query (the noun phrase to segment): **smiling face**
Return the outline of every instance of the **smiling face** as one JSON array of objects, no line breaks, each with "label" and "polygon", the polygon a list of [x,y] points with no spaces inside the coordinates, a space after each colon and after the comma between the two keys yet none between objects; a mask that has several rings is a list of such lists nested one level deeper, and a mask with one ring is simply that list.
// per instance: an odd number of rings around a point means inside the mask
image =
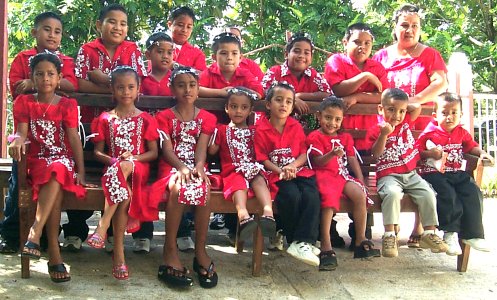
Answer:
[{"label": "smiling face", "polygon": [[402,13],[399,17],[395,27],[395,36],[398,42],[404,49],[412,47],[416,45],[419,41],[421,33],[421,22],[420,18],[417,14],[413,13]]},{"label": "smiling face", "polygon": [[344,45],[347,56],[350,57],[355,64],[363,64],[369,57],[372,51],[373,39],[370,33],[366,32],[367,31],[354,30],[350,36],[348,40],[343,39],[343,45]]},{"label": "smiling face", "polygon": [[107,13],[103,21],[97,20],[97,30],[101,33],[101,37],[105,45],[106,44],[115,46],[121,44],[125,39],[127,35],[128,29],[127,15],[123,12],[119,10],[112,10]]},{"label": "smiling face", "polygon": [[343,112],[342,108],[330,106],[318,113],[318,119],[320,124],[321,130],[324,134],[334,136],[341,127],[341,124],[343,120]]},{"label": "smiling face", "polygon": [[398,100],[391,98],[390,99],[379,105],[379,114],[384,117],[384,121],[388,123],[394,127],[402,123],[407,113],[408,101],[404,100]]},{"label": "smiling face", "polygon": [[312,49],[310,43],[306,41],[297,41],[293,46],[285,55],[287,59],[289,67],[292,72],[302,72],[306,70],[310,66],[312,62]]},{"label": "smiling face", "polygon": [[128,105],[133,104],[138,97],[139,89],[139,84],[136,79],[136,75],[131,72],[125,72],[127,73],[120,74],[114,79],[111,86],[111,90],[114,98],[119,104]]},{"label": "smiling face", "polygon": [[36,40],[38,52],[41,52],[45,50],[52,51],[56,51],[59,47],[61,42],[62,34],[62,24],[59,20],[52,18],[47,18],[39,23],[37,27],[32,29],[32,35]]},{"label": "smiling face", "polygon": [[233,94],[235,95],[231,95],[226,105],[225,110],[229,117],[232,123],[237,127],[246,126],[246,121],[248,117],[252,110],[252,106],[251,101],[246,95],[239,95]]},{"label": "smiling face", "polygon": [[57,88],[59,84],[62,77],[62,74],[58,72],[56,66],[52,62],[46,61],[40,61],[35,67],[32,73],[31,78],[38,93],[53,93]]},{"label": "smiling face", "polygon": [[152,66],[152,70],[156,70],[163,71],[172,69],[174,48],[173,44],[171,42],[163,41],[159,41],[157,46],[155,43],[149,50],[147,50],[145,54],[147,59],[151,61]]},{"label": "smiling face", "polygon": [[272,98],[266,102],[266,107],[270,112],[270,118],[285,119],[290,115],[293,110],[295,99],[295,95],[292,90],[280,87],[276,87],[273,94]]},{"label": "smiling face", "polygon": [[462,114],[460,102],[458,101],[449,102],[445,101],[439,101],[437,107],[435,118],[441,128],[450,133],[455,127],[459,125]]},{"label": "smiling face", "polygon": [[234,43],[220,43],[218,49],[213,57],[213,58],[217,63],[221,72],[224,75],[232,75],[238,67],[240,62],[241,56],[241,52],[238,44]]},{"label": "smiling face", "polygon": [[171,91],[179,103],[189,103],[193,104],[198,97],[198,93],[199,89],[198,83],[196,79],[193,75],[186,73],[180,74],[175,77],[170,87]]},{"label": "smiling face", "polygon": [[194,24],[193,20],[190,16],[186,15],[180,15],[172,21],[168,21],[168,26],[171,32],[171,36],[174,42],[175,43],[181,45],[188,41],[192,33]]}]

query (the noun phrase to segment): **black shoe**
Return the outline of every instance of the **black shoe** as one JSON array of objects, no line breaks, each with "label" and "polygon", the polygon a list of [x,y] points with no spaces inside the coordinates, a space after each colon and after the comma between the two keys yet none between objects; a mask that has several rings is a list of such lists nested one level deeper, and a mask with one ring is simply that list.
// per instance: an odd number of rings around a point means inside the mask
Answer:
[{"label": "black shoe", "polygon": [[[193,265],[193,270],[197,273],[200,286],[204,288],[212,288],[216,286],[218,282],[218,276],[216,272],[215,270],[214,272],[214,262],[211,261],[211,262],[208,268],[206,268],[200,265],[197,260],[195,256],[194,258]],[[205,272],[203,275],[201,271]]]},{"label": "black shoe", "polygon": [[15,243],[10,242],[8,241],[0,235],[0,253],[3,254],[11,254],[16,253],[18,252],[18,248],[19,242]]}]

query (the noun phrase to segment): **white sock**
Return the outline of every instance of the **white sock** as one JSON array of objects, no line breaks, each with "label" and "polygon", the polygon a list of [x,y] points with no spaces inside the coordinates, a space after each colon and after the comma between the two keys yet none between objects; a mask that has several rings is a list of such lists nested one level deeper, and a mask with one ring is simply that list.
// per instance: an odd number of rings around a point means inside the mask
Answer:
[{"label": "white sock", "polygon": [[434,234],[435,234],[435,230],[425,230],[423,233],[423,235]]},{"label": "white sock", "polygon": [[383,236],[383,237],[387,237],[394,236],[395,238],[396,234],[395,236],[395,231],[386,231]]}]

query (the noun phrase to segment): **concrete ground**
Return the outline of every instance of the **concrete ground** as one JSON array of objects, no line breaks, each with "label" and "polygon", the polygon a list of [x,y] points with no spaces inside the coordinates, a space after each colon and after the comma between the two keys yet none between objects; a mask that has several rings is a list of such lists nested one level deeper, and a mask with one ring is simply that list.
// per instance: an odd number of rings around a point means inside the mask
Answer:
[{"label": "concrete ground", "polygon": [[[116,298],[143,299],[274,299],[497,299],[497,269],[496,250],[490,253],[472,251],[467,273],[456,272],[456,258],[441,254],[433,254],[425,250],[408,249],[405,245],[412,226],[413,214],[403,214],[401,222],[401,246],[398,258],[377,258],[366,260],[352,259],[352,253],[344,249],[337,249],[339,268],[332,272],[321,272],[290,257],[284,252],[265,252],[261,277],[251,277],[251,248],[247,245],[245,253],[238,255],[228,244],[223,231],[211,231],[209,237],[209,252],[215,261],[220,280],[217,287],[211,290],[201,289],[195,277],[195,286],[185,291],[172,290],[157,280],[157,269],[161,261],[162,245],[164,238],[164,222],[157,222],[153,249],[149,255],[138,255],[131,252],[132,238],[127,236],[127,260],[131,273],[129,281],[117,281],[111,276],[112,258],[102,250],[92,249],[85,245],[81,253],[63,253],[65,261],[70,268],[72,279],[69,283],[55,284],[50,281],[47,272],[46,259],[31,262],[32,278],[20,279],[20,255],[0,255],[0,299],[112,299]],[[497,199],[486,199],[484,221],[487,239],[497,248]],[[373,241],[381,248],[382,223],[380,214],[376,214]],[[340,234],[346,238],[349,219],[346,215],[340,213],[337,217]],[[183,262],[191,269],[193,254],[181,254]],[[95,215],[91,222],[94,228],[97,219]]]}]

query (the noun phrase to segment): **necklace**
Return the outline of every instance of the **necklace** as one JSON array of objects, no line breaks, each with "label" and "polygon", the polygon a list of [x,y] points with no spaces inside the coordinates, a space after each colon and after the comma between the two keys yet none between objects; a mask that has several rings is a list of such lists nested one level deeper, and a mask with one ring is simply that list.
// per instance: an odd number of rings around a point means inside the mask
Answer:
[{"label": "necklace", "polygon": [[415,53],[416,50],[419,44],[419,42],[413,47],[415,48],[409,49],[411,50],[407,49],[405,50],[407,54],[412,57],[412,54]]},{"label": "necklace", "polygon": [[126,113],[121,114],[116,108],[115,111],[115,112],[118,118],[122,119],[126,119],[132,117],[135,113],[136,108],[133,108],[132,110]]},{"label": "necklace", "polygon": [[[48,107],[47,107],[42,115],[42,116],[44,119],[49,109],[52,105],[56,97],[56,94],[54,94],[50,102],[49,103]],[[41,110],[40,102],[39,102],[38,98],[38,94],[37,94],[35,99],[36,99],[37,104],[39,109]]]},{"label": "necklace", "polygon": [[[177,108],[175,105],[174,109],[179,115],[181,117],[181,121],[183,122],[187,122],[186,120],[181,113]],[[191,119],[192,121],[195,117],[196,108],[195,107],[193,111],[193,115]]]}]

